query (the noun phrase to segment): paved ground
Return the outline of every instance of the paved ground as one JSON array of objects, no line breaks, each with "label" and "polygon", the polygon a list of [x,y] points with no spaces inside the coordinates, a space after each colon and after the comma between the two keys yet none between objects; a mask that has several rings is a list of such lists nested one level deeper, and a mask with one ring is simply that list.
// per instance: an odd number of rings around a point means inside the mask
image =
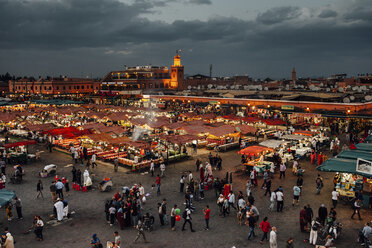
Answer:
[{"label": "paved ground", "polygon": [[[96,190],[85,193],[72,191],[68,198],[70,210],[76,212],[72,219],[57,225],[47,225],[44,231],[45,240],[41,242],[36,241],[33,233],[23,234],[32,223],[33,215],[38,213],[46,222],[53,209],[48,189],[51,178],[43,179],[45,200],[35,198],[38,173],[45,165],[53,163],[58,165],[58,174],[71,179],[71,167],[64,167],[72,162],[70,156],[57,152],[44,152],[41,157],[41,161],[24,166],[26,173],[23,184],[19,185],[7,184],[8,189],[15,190],[23,202],[24,220],[14,220],[9,224],[6,218],[5,210],[3,210],[0,218],[1,228],[8,226],[14,235],[17,242],[15,247],[89,247],[89,241],[92,234],[96,232],[102,241],[112,240],[114,231],[120,229],[116,226],[111,227],[105,222],[104,205],[105,200],[111,198],[116,189],[120,190],[124,185],[130,186],[135,183],[143,183],[145,191],[151,194],[145,206],[144,212],[150,212],[156,216],[155,231],[146,234],[150,244],[131,244],[137,232],[129,228],[119,232],[122,238],[123,247],[267,247],[268,243],[261,246],[258,242],[262,231],[255,229],[258,236],[251,241],[247,241],[248,227],[238,225],[234,211],[229,217],[223,218],[218,216],[216,201],[213,191],[206,191],[206,199],[195,203],[196,211],[192,216],[195,233],[188,231],[182,232],[180,226],[183,221],[176,223],[176,232],[171,232],[169,225],[161,228],[156,211],[156,204],[164,198],[168,201],[168,212],[173,204],[183,205],[183,195],[178,192],[180,175],[184,171],[190,170],[195,171],[195,160],[193,159],[172,165],[167,168],[161,189],[163,194],[157,198],[155,191],[150,188],[154,180],[150,175],[133,174],[124,169],[120,169],[118,173],[114,173],[111,165],[102,164],[92,172],[96,175],[94,185],[102,178],[106,176],[112,177],[114,184],[114,190],[110,193],[103,193]],[[269,197],[263,197],[264,190],[255,188],[253,192],[260,215],[260,221],[265,216],[269,217],[271,225],[277,226],[279,247],[285,247],[285,240],[290,236],[294,238],[295,247],[311,247],[302,241],[309,236],[300,232],[299,225],[299,212],[302,205],[310,203],[315,213],[323,202],[329,210],[331,205],[330,194],[331,194],[333,173],[321,173],[324,179],[325,186],[320,195],[315,195],[315,177],[318,172],[306,161],[301,161],[300,165],[306,169],[304,180],[303,195],[300,202],[300,206],[292,207],[292,189],[297,179],[288,170],[286,179],[279,180],[277,173],[273,182],[272,190],[280,185],[284,187],[285,200],[283,213],[269,212],[267,209],[269,205]],[[343,232],[337,243],[336,247],[349,247],[356,244],[357,229],[362,226],[364,221],[371,220],[372,215],[370,210],[361,210],[363,221],[355,220],[350,220],[351,208],[340,204],[337,209],[338,220],[344,224]],[[226,171],[238,171],[240,158],[234,150],[226,153],[221,153],[223,161],[223,171],[214,173],[224,178]],[[233,179],[233,188],[235,192],[239,190],[245,191],[245,183],[248,176],[235,173]],[[204,231],[204,222],[201,209],[206,203],[210,205],[212,211],[209,231]],[[30,150],[45,148],[40,145],[36,145]],[[199,156],[206,162],[207,153]],[[12,168],[7,168],[8,175]],[[197,172],[193,177],[199,177]]]}]

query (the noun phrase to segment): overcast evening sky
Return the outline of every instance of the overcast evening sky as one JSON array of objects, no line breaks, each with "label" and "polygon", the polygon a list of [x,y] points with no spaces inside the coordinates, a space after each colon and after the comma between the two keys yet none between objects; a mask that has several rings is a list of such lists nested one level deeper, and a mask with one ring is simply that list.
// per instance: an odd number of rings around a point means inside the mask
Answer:
[{"label": "overcast evening sky", "polygon": [[276,78],[290,78],[291,69],[295,65],[298,76],[326,76],[337,73],[347,73],[352,76],[361,73],[372,73],[372,0],[176,0],[0,0],[0,73],[9,72],[18,76],[29,75],[55,76],[64,75],[80,77],[84,76],[102,77],[110,71],[123,69],[124,65],[132,66],[148,64],[170,66],[176,50],[182,49],[181,55],[186,74],[209,74],[209,64],[213,64],[213,76],[249,75],[255,78],[271,77]]}]

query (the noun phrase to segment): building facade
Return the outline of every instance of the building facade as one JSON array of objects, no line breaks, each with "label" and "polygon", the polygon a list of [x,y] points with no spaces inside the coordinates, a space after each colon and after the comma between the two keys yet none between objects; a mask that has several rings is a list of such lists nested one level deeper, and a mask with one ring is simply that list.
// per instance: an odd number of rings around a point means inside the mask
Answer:
[{"label": "building facade", "polygon": [[171,67],[171,71],[169,71],[169,68],[164,66],[143,66],[129,67],[124,70],[120,71],[112,71],[105,76],[101,83],[101,89],[103,92],[108,91],[112,92],[116,92],[119,94],[125,94],[131,91],[145,90],[154,89],[178,89],[180,85],[182,85],[184,78],[184,67],[181,63],[181,59],[178,53],[174,58],[174,62]]},{"label": "building facade", "polygon": [[61,94],[90,94],[98,92],[100,89],[100,82],[90,79],[72,78],[62,77],[60,78],[53,78],[48,80],[42,79],[36,81],[26,80],[28,79],[13,81],[9,81],[9,92],[19,94],[54,94],[52,95]]}]

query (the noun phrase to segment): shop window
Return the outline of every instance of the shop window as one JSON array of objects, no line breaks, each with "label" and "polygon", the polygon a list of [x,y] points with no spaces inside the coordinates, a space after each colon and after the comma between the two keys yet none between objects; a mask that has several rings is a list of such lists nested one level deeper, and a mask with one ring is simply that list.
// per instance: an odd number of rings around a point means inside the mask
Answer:
[{"label": "shop window", "polygon": [[56,90],[59,90],[59,86],[56,86]]},{"label": "shop window", "polygon": [[77,86],[77,89],[80,89],[80,86]]},{"label": "shop window", "polygon": [[84,86],[82,86],[81,89],[84,89]]},{"label": "shop window", "polygon": [[65,90],[65,86],[63,86],[63,90]]}]

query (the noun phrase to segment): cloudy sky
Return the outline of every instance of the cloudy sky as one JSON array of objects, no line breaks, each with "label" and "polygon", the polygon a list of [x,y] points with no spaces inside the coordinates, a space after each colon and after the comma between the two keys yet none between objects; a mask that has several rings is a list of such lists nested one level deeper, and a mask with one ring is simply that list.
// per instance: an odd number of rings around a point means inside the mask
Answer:
[{"label": "cloudy sky", "polygon": [[182,49],[182,62],[185,66],[185,73],[190,75],[198,73],[209,74],[209,64],[213,64],[213,76],[249,75],[255,78],[271,77],[276,78],[289,78],[292,67],[295,66],[299,76],[325,76],[337,73],[346,73],[353,75],[360,73],[372,73],[372,0],[194,0],[0,0],[0,73],[9,72],[16,75],[51,75],[88,76],[101,77],[112,70],[122,69],[124,65],[132,66],[149,64],[169,66],[177,49]]}]

